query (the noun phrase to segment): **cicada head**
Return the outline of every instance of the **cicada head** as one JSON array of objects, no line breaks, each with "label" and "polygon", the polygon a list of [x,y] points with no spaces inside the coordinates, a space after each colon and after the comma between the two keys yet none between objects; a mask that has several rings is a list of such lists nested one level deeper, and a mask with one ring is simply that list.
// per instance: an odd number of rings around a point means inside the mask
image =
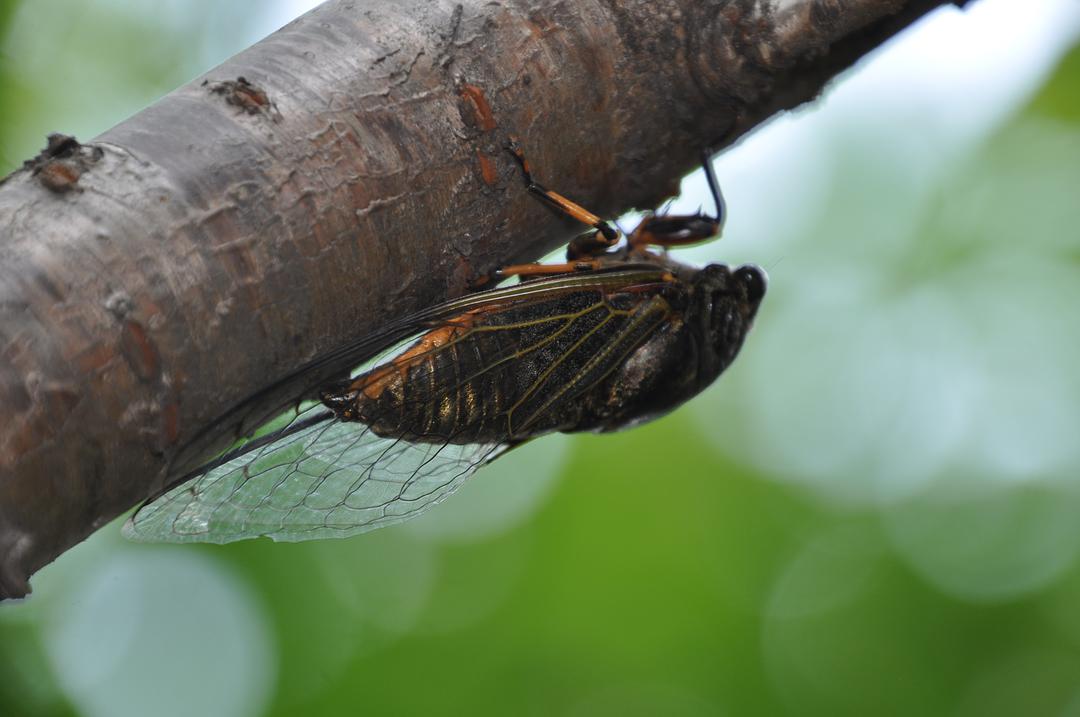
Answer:
[{"label": "cicada head", "polygon": [[765,272],[757,266],[745,265],[733,270],[725,265],[714,264],[705,267],[691,281],[691,297],[686,318],[687,329],[691,332],[696,347],[698,392],[712,383],[735,359],[752,324],[766,291],[767,279]]},{"label": "cicada head", "polygon": [[698,270],[671,262],[667,265],[679,275],[679,291],[667,297],[675,314],[650,334],[626,359],[603,390],[603,409],[596,411],[597,419],[583,422],[582,429],[604,431],[621,430],[658,418],[695,396],[712,383],[735,358],[750,328],[766,289],[766,277],[761,269],[748,265],[733,270],[723,265],[711,265]]}]

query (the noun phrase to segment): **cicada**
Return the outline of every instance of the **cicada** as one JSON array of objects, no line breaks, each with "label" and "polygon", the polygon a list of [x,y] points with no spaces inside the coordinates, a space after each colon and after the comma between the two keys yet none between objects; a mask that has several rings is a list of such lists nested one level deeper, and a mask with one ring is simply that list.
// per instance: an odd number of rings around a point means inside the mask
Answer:
[{"label": "cicada", "polygon": [[[670,258],[666,248],[717,238],[725,216],[723,199],[707,154],[702,161],[717,214],[647,215],[629,235],[575,203],[535,182],[521,148],[513,140],[508,147],[520,166],[528,191],[555,209],[592,228],[569,243],[566,263],[509,265],[488,277],[495,286],[432,307],[396,322],[357,350],[357,369],[346,379],[320,388],[279,421],[199,469],[178,479],[140,508],[125,526],[125,535],[136,540],[221,543],[260,536],[289,541],[348,536],[403,521],[430,508],[455,491],[474,471],[516,446],[552,432],[606,432],[630,427],[666,414],[710,385],[736,359],[766,290],[766,275],[752,264],[733,269],[719,263],[696,269]],[[399,348],[372,362],[388,343]],[[515,285],[497,286],[510,276],[519,278]]]}]

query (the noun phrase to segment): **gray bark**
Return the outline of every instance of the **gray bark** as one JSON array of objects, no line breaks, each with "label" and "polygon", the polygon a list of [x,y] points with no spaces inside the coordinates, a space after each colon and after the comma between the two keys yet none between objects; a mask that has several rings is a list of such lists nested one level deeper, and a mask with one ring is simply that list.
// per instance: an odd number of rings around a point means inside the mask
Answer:
[{"label": "gray bark", "polygon": [[270,415],[329,374],[291,377],[304,364],[370,332],[390,319],[464,292],[469,281],[501,264],[536,259],[579,230],[528,198],[504,146],[509,134],[518,135],[541,179],[603,215],[656,206],[676,189],[703,147],[723,148],[777,112],[814,98],[834,75],[945,0],[511,0],[500,2],[430,0],[332,0],[83,146],[62,138],[0,185],[0,529],[0,597],[23,596],[31,573]]}]

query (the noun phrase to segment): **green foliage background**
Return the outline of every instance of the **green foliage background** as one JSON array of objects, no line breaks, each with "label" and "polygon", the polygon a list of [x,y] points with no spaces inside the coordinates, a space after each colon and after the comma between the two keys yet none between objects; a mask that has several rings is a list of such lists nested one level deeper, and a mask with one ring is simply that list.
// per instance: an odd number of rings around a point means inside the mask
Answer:
[{"label": "green foliage background", "polygon": [[[620,435],[547,438],[493,465],[429,518],[352,540],[284,545],[257,540],[225,547],[129,545],[109,526],[35,577],[32,600],[0,607],[0,715],[224,714],[825,715],[1080,715],[1080,497],[1075,428],[1080,427],[1080,319],[1080,50],[1079,45],[1005,122],[964,150],[946,174],[922,178],[869,128],[819,138],[832,163],[814,189],[823,209],[783,243],[761,243],[751,229],[697,256],[771,260],[772,288],[742,357],[709,394],[662,421]],[[241,2],[78,7],[50,0],[36,5],[0,2],[0,162],[5,172],[36,152],[50,130],[90,137],[262,35]]]}]

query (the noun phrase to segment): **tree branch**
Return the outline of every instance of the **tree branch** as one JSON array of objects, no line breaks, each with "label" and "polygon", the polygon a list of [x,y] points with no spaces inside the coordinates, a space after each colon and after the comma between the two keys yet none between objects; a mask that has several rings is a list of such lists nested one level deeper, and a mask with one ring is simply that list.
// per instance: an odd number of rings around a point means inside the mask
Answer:
[{"label": "tree branch", "polygon": [[674,193],[702,147],[725,147],[775,113],[814,98],[826,82],[871,49],[945,0],[531,0],[390,3],[332,0],[85,145],[61,136],[0,186],[0,401],[0,598],[25,595],[30,574],[97,529],[292,401],[309,385],[333,376],[293,376],[300,367],[396,317],[465,291],[467,282],[501,264],[534,259],[578,231],[527,197],[503,148],[509,134],[519,135],[541,177],[605,216],[656,204]]}]

